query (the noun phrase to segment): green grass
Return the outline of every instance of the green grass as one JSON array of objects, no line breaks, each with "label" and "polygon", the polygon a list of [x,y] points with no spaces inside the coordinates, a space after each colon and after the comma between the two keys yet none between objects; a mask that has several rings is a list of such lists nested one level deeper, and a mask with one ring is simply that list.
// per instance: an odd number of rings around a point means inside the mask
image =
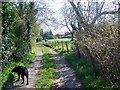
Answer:
[{"label": "green grass", "polygon": [[[46,41],[48,42],[43,42],[43,44],[55,49],[56,50],[58,50],[62,51],[60,50],[64,51],[68,51],[68,52],[74,49],[72,48],[73,46],[73,42],[69,40],[72,40],[68,38],[65,39],[53,39]],[[67,44],[66,45],[66,43],[67,43]]]},{"label": "green grass", "polygon": [[78,56],[73,52],[71,52],[67,53],[67,52],[62,50],[55,47],[54,44],[47,43],[50,47],[54,48],[58,53],[62,55],[64,59],[68,62],[71,68],[73,68],[73,69],[75,72],[75,74],[79,81],[82,82],[83,87],[88,88],[94,88],[99,89],[97,88],[111,90],[115,88],[120,88],[120,85],[114,85],[103,78],[101,77],[97,77],[94,72],[94,70],[92,66],[87,59],[82,57],[83,58],[78,58]]},{"label": "green grass", "polygon": [[58,39],[48,39],[48,41],[70,41],[72,39],[70,38],[62,38]]},{"label": "green grass", "polygon": [[[37,52],[37,49],[36,49],[36,51],[34,50],[34,52],[28,54],[28,56],[25,57],[24,59],[21,60],[21,61],[16,62],[16,61],[11,61],[3,71],[2,73],[0,73],[0,75],[2,75],[2,78],[0,78],[0,80],[3,81],[0,83],[0,86],[2,88],[6,87],[7,85],[13,81],[18,78],[18,75],[16,73],[13,73],[11,72],[12,70],[15,66],[25,66],[25,67],[29,67],[29,66],[34,58],[35,57],[35,54]],[[37,48],[37,47],[36,47]]]},{"label": "green grass", "polygon": [[[14,67],[17,66],[23,66],[28,67],[29,65],[32,61],[35,55],[34,53],[30,53],[27,57],[22,60],[18,62],[13,61],[9,63],[9,64],[4,70],[2,73],[2,85],[1,85],[3,88],[8,84],[13,81],[17,78],[18,78],[17,74],[15,73],[11,74],[13,73],[11,72]],[[15,77],[14,78],[14,76],[15,76]]]},{"label": "green grass", "polygon": [[50,88],[51,84],[52,85],[55,78],[55,70],[56,66],[54,65],[56,65],[54,56],[48,51],[48,49],[43,46],[42,47],[43,54],[42,65],[42,70],[40,70],[40,76],[37,82],[36,87],[39,88]]},{"label": "green grass", "polygon": [[101,77],[99,77],[95,76],[95,74],[93,70],[93,67],[89,64],[85,58],[81,58],[79,59],[76,55],[75,53],[61,53],[61,54],[69,64],[70,67],[73,68],[74,72],[75,70],[75,74],[79,81],[82,82],[83,87],[88,88],[92,90],[92,88],[94,88],[99,89],[97,88],[111,90],[114,88],[120,88],[120,86],[118,85],[114,86],[116,85],[113,85]]},{"label": "green grass", "polygon": [[101,89],[110,90],[115,90],[113,89],[117,90],[115,89],[119,90],[117,89],[120,88],[120,85],[116,84],[117,85],[114,85],[103,78],[102,77],[98,77],[96,76],[93,68],[91,64],[89,62],[91,61],[89,61],[84,57],[78,58],[77,54],[73,52],[69,52],[69,53],[63,51],[59,49],[54,48],[56,47],[51,47],[53,48],[60,54],[62,55],[64,59],[68,62],[70,67],[75,71],[75,74],[78,80],[82,83],[83,87],[89,90],[95,89],[98,90],[103,90]]}]

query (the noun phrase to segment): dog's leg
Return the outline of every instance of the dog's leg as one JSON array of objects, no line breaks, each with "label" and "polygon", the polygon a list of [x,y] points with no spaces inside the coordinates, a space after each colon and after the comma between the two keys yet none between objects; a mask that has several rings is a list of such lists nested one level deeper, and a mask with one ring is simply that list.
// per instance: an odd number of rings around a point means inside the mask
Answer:
[{"label": "dog's leg", "polygon": [[20,79],[20,74],[18,72],[18,79],[14,82],[18,82]]},{"label": "dog's leg", "polygon": [[26,69],[25,74],[27,81],[26,85],[28,85],[28,69],[27,71]]},{"label": "dog's leg", "polygon": [[28,70],[25,74],[27,81],[26,85],[28,85]]},{"label": "dog's leg", "polygon": [[27,84],[25,85],[28,85],[28,76],[26,76],[27,80]]},{"label": "dog's leg", "polygon": [[21,84],[24,84],[24,76],[25,75],[21,74],[21,77],[23,81]]}]

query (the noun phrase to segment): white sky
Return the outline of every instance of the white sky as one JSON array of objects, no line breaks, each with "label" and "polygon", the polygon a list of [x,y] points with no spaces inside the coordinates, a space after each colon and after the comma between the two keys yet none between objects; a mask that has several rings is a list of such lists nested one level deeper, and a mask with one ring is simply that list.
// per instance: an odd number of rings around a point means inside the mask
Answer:
[{"label": "white sky", "polygon": [[[63,5],[66,0],[47,0],[45,1],[49,3],[49,5],[54,13],[53,14],[54,17],[59,18],[60,18],[61,14],[60,11]],[[56,30],[57,29],[51,29],[53,33],[54,34],[60,33],[58,34],[63,33],[69,30],[65,27],[62,28],[60,28]],[[45,28],[45,25],[40,26],[42,27],[44,31],[48,31],[49,30],[46,26]]]},{"label": "white sky", "polygon": [[[59,18],[60,14],[60,11],[59,11],[62,7],[65,1],[68,1],[66,0],[45,0],[50,3],[49,4],[55,13],[53,14],[54,16]],[[108,3],[109,2],[116,1],[114,2],[120,1],[120,0],[82,0],[83,2],[81,3],[85,4],[83,3],[89,1],[97,2],[101,2],[104,1]],[[69,30],[65,27],[62,28],[57,30],[52,30],[53,34],[60,33],[62,33],[67,31]],[[112,7],[112,6],[111,5],[111,7]],[[44,31],[44,28],[43,29]]]},{"label": "white sky", "polygon": [[[53,15],[54,17],[59,18],[61,16],[60,11],[63,5],[66,0],[51,0],[49,3],[49,4],[52,8],[54,12]],[[67,31],[68,31],[66,27],[63,27],[63,28],[55,30],[52,30],[53,34],[55,34],[60,33],[58,34],[63,33]]]}]

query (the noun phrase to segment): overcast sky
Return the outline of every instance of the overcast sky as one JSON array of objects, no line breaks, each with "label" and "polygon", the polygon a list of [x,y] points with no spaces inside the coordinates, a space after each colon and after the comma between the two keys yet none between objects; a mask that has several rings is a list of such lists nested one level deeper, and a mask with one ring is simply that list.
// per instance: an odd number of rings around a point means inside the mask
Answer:
[{"label": "overcast sky", "polygon": [[[54,13],[53,14],[54,17],[59,18],[61,15],[60,11],[62,7],[64,4],[64,2],[67,2],[67,0],[43,0],[46,1],[48,3],[49,3],[50,6]],[[97,2],[102,2],[103,1],[107,3],[114,1],[116,1],[114,2],[120,1],[120,0],[81,0],[82,2],[80,3],[85,4],[84,2],[90,1]],[[62,33],[68,31],[66,27],[62,28],[57,30],[51,29],[54,34],[58,33]],[[109,9],[113,9],[114,8],[111,4]],[[44,30],[44,26],[42,26],[43,30]],[[49,30],[50,29],[46,29],[45,27],[45,30]]]},{"label": "overcast sky", "polygon": [[[65,1],[66,3],[66,0],[65,0],[48,0],[46,1],[50,4],[49,5],[54,13],[53,14],[54,17],[58,19],[62,16],[61,15],[60,11]],[[63,33],[68,31],[66,27],[62,27],[64,28],[52,29],[51,29],[53,33],[54,34],[60,33],[58,34]],[[45,26],[42,26],[43,29]],[[46,27],[45,29],[47,30]],[[49,30],[49,29],[48,28],[48,30]]]}]

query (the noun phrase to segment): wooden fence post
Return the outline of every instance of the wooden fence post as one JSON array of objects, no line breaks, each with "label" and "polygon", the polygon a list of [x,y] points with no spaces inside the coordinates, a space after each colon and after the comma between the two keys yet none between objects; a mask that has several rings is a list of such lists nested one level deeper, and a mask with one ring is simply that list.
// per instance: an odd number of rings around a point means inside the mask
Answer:
[{"label": "wooden fence post", "polygon": [[66,47],[68,53],[69,51],[68,46],[68,42],[66,40]]},{"label": "wooden fence post", "polygon": [[62,51],[64,51],[64,48],[63,41],[61,42],[62,44]]},{"label": "wooden fence post", "polygon": [[59,50],[59,42],[57,40],[57,44]]}]

